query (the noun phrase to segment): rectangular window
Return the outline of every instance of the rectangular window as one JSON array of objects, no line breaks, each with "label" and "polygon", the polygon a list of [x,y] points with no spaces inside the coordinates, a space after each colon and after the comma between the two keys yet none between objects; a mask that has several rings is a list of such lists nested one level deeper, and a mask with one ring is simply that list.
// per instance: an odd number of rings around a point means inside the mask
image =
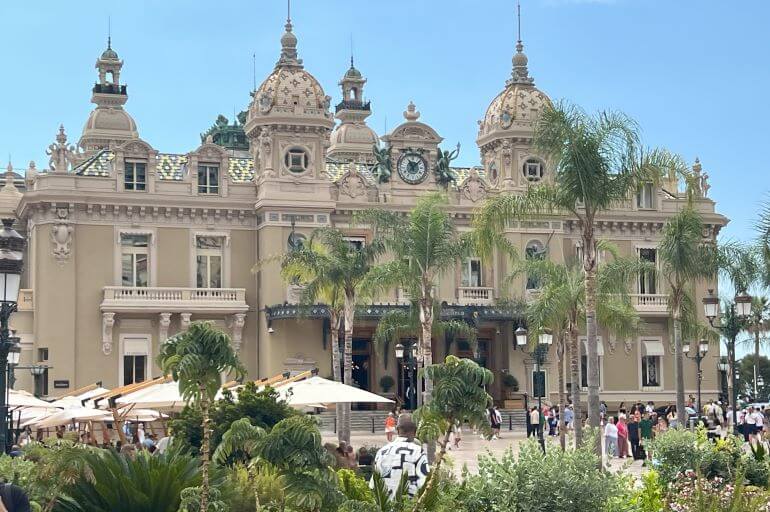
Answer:
[{"label": "rectangular window", "polygon": [[147,378],[147,369],[149,349],[149,337],[140,335],[125,336],[122,341],[123,349],[123,385],[127,385],[145,381]]},{"label": "rectangular window", "polygon": [[211,236],[196,236],[196,260],[197,288],[222,288],[222,283],[223,241],[223,237]]},{"label": "rectangular window", "polygon": [[642,387],[661,387],[659,375],[660,377],[661,356],[650,356],[644,355],[642,358]]},{"label": "rectangular window", "polygon": [[38,348],[38,362],[44,362],[48,361],[49,353],[49,349],[47,348]]},{"label": "rectangular window", "polygon": [[198,194],[219,194],[219,167],[214,165],[198,165]]},{"label": "rectangular window", "polygon": [[645,183],[638,189],[637,194],[637,208],[642,209],[654,209],[654,187],[653,183]]},{"label": "rectangular window", "polygon": [[124,378],[123,385],[127,385],[140,382],[146,380],[145,372],[147,355],[127,355],[123,357],[124,363]]},{"label": "rectangular window", "polygon": [[477,258],[467,258],[464,263],[462,277],[462,287],[482,287],[482,269],[481,260]]},{"label": "rectangular window", "polygon": [[41,375],[34,375],[34,392],[35,396],[47,396],[49,392],[49,371],[47,367]]},{"label": "rectangular window", "polygon": [[120,235],[121,243],[121,253],[122,285],[132,287],[147,287],[149,280],[149,268],[148,264],[149,256],[149,241],[150,235],[146,234],[135,234],[123,233]]},{"label": "rectangular window", "polygon": [[[654,270],[639,273],[638,282],[638,293],[644,295],[653,295],[657,294],[656,277]],[[638,251],[639,259],[649,263],[654,266],[657,264],[657,250],[652,248],[639,248]]]},{"label": "rectangular window", "polygon": [[129,190],[142,191],[146,190],[146,163],[142,162],[125,162],[124,185],[125,190]]},{"label": "rectangular window", "polygon": [[359,251],[363,249],[365,245],[365,237],[345,237],[344,239],[348,242],[351,248],[356,251]]},{"label": "rectangular window", "polygon": [[546,374],[544,370],[536,371],[532,370],[532,381],[533,397],[546,397]]}]

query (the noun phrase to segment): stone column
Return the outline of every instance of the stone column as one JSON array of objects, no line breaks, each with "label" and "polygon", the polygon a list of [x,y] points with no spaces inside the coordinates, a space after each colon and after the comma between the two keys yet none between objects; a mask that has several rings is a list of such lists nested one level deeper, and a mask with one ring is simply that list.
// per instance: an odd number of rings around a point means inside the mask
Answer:
[{"label": "stone column", "polygon": [[168,312],[160,312],[159,327],[159,336],[158,341],[159,345],[165,342],[168,337],[168,332],[171,320],[172,313]]},{"label": "stone column", "polygon": [[182,330],[186,330],[190,325],[191,321],[191,313],[180,313]]},{"label": "stone column", "polygon": [[242,341],[242,335],[246,317],[245,313],[237,313],[232,316],[231,320],[232,338],[233,347],[236,352],[239,352],[241,347]]}]

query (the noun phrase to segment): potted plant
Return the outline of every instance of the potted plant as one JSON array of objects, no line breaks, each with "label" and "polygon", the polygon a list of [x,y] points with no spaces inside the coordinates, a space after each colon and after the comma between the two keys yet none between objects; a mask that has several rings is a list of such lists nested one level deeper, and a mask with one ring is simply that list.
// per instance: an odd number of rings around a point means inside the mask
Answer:
[{"label": "potted plant", "polygon": [[504,373],[502,377],[502,385],[507,389],[506,396],[509,400],[514,398],[514,393],[518,392],[519,388],[519,384],[515,376],[509,373]]},{"label": "potted plant", "polygon": [[395,382],[393,377],[389,375],[384,375],[380,378],[379,383],[381,388],[384,393],[388,393],[393,386],[394,386]]}]

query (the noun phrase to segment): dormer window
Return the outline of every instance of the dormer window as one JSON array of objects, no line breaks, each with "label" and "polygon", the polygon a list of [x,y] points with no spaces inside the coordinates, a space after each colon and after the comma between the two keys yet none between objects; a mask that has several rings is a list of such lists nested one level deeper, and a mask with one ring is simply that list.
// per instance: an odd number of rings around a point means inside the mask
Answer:
[{"label": "dormer window", "polygon": [[544,167],[542,162],[534,158],[530,158],[525,161],[523,168],[523,174],[526,179],[531,182],[536,182],[541,180],[543,176],[544,172]]},{"label": "dormer window", "polygon": [[287,169],[292,172],[299,173],[306,171],[309,166],[309,155],[304,149],[298,148],[291,148],[286,153],[284,162]]},{"label": "dormer window", "polygon": [[146,162],[134,162],[128,161],[125,163],[124,182],[124,186],[125,190],[143,191],[146,190]]},{"label": "dormer window", "polygon": [[637,192],[637,209],[655,209],[654,199],[654,195],[655,189],[653,183],[648,182],[641,185]]},{"label": "dormer window", "polygon": [[219,194],[219,167],[215,165],[202,164],[198,166],[198,194]]}]

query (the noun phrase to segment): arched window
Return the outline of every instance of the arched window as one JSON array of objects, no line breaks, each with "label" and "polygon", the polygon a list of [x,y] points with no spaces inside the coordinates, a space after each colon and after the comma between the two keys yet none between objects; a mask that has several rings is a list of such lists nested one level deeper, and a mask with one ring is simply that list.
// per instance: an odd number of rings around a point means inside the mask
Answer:
[{"label": "arched window", "polygon": [[[542,243],[538,240],[533,240],[528,242],[525,249],[525,257],[529,260],[543,260],[546,256],[546,249]],[[527,276],[526,289],[529,290],[534,290],[539,289],[541,284],[539,279],[533,276]]]}]

